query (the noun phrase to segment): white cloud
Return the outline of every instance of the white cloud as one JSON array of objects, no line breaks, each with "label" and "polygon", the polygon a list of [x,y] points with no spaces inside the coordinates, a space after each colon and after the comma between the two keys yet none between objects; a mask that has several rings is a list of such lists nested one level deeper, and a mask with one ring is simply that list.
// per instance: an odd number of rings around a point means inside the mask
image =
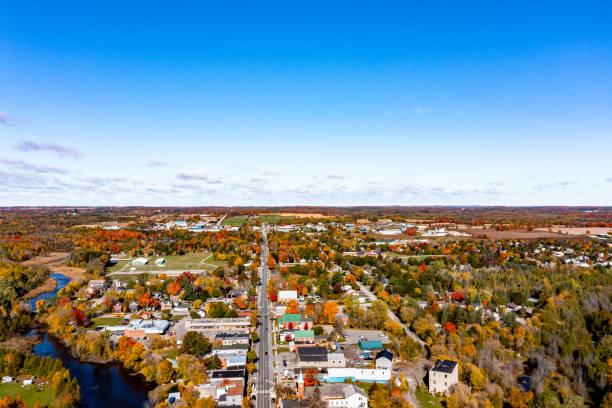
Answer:
[{"label": "white cloud", "polygon": [[18,121],[13,117],[7,113],[2,111],[0,111],[0,124],[5,124],[3,125],[15,127],[18,126]]},{"label": "white cloud", "polygon": [[424,107],[420,105],[416,105],[414,108],[414,112],[419,115],[423,115],[430,114],[434,112],[434,109],[429,107]]},{"label": "white cloud", "polygon": [[24,162],[23,160],[17,159],[0,158],[0,163],[4,164],[12,168],[27,171],[39,173],[51,173],[66,174],[69,172],[65,169],[62,169],[49,166],[45,166]]},{"label": "white cloud", "polygon": [[16,146],[16,149],[22,151],[50,151],[56,153],[59,157],[66,158],[77,158],[81,157],[81,153],[75,149],[62,146],[52,143],[38,143],[30,141],[23,141]]}]

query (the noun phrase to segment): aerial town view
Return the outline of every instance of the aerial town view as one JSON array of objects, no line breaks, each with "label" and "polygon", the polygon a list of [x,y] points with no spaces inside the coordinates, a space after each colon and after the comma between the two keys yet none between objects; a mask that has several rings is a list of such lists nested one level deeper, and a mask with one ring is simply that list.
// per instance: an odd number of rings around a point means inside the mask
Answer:
[{"label": "aerial town view", "polygon": [[33,2],[8,0],[0,9],[0,408],[612,408],[612,2],[176,2]]}]

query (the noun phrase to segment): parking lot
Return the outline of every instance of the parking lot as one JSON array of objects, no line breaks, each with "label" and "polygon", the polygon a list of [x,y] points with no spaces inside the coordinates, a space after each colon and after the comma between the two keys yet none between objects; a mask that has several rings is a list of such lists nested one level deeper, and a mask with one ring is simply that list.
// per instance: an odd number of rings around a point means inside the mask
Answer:
[{"label": "parking lot", "polygon": [[383,344],[389,341],[387,340],[389,339],[381,337],[382,331],[378,330],[359,330],[345,329],[343,331],[346,341],[344,344],[356,344],[360,341],[361,337],[365,337],[369,340],[381,340]]}]

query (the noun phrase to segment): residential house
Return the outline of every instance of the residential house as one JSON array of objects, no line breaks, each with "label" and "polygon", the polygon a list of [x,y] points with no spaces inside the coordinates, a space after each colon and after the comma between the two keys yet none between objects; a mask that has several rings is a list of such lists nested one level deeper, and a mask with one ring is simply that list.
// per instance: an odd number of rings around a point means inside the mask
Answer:
[{"label": "residential house", "polygon": [[429,389],[430,393],[439,393],[448,394],[451,388],[458,383],[458,364],[454,361],[446,360],[440,359],[442,360],[436,360],[434,366],[429,371]]},{"label": "residential house", "polygon": [[295,331],[294,332],[294,339],[295,343],[299,343],[303,344],[306,343],[313,344],[315,341],[315,335],[313,330],[297,330]]},{"label": "residential house", "polygon": [[377,353],[377,354],[375,358],[375,365],[377,369],[382,369],[391,370],[393,365],[393,355],[389,350],[385,349],[384,349]]},{"label": "residential house", "polygon": [[278,325],[284,329],[303,330],[307,330],[313,328],[313,320],[309,318],[305,318],[300,314],[283,314],[278,320]]},{"label": "residential house", "polygon": [[88,284],[88,289],[96,290],[97,291],[101,291],[105,289],[107,285],[106,281],[103,279],[99,280],[90,280]]},{"label": "residential house", "polygon": [[281,303],[287,303],[292,300],[293,300],[297,302],[298,295],[297,297],[297,291],[295,290],[283,290],[278,292],[278,299],[277,301]]},{"label": "residential house", "polygon": [[363,389],[352,384],[325,384],[320,386],[319,387],[322,400],[326,403],[329,408],[368,408],[368,397]]}]

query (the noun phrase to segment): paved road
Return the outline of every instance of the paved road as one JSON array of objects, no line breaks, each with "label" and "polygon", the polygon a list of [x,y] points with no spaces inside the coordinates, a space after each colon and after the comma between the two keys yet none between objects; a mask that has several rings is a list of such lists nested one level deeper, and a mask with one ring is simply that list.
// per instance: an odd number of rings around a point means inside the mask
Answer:
[{"label": "paved road", "polygon": [[267,233],[264,228],[262,231],[263,238],[263,242],[261,254],[261,267],[260,271],[261,277],[261,284],[259,292],[259,309],[260,323],[258,356],[259,358],[257,388],[257,408],[270,408],[271,404],[272,392],[274,388],[274,382],[273,369],[270,357],[271,352],[270,337],[270,320],[268,302],[266,295],[267,282],[268,278],[267,258],[268,254],[267,241]]},{"label": "paved road", "polygon": [[[417,341],[423,346],[425,345],[424,341],[423,341],[403,323],[401,321],[398,316],[394,314],[392,310],[388,308],[388,315],[394,320],[400,324],[408,336]],[[368,288],[358,281],[358,284],[361,290],[369,299],[371,301],[377,300],[377,298]]]}]

